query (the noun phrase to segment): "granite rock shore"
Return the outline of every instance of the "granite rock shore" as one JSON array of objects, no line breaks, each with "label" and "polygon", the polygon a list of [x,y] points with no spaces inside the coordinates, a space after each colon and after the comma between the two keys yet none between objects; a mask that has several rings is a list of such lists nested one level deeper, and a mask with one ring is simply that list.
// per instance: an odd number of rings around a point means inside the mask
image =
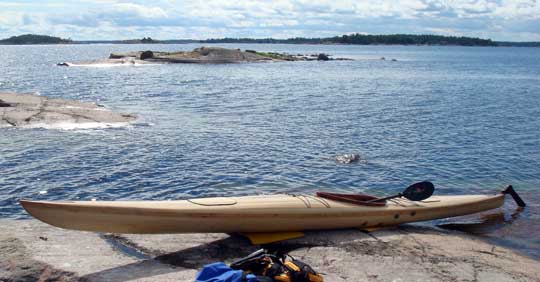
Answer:
[{"label": "granite rock shore", "polygon": [[87,126],[98,127],[106,127],[129,123],[135,120],[136,116],[132,114],[120,113],[114,112],[94,103],[88,103],[71,100],[52,98],[31,94],[4,93],[0,93],[0,127],[54,127],[58,125],[67,125],[71,127],[83,127]]},{"label": "granite rock shore", "polygon": [[[130,235],[118,235],[64,230],[47,225],[35,220],[20,220],[0,219],[0,281],[93,281],[97,282],[144,281],[192,281],[203,265],[218,261],[231,262],[261,248],[251,245],[244,237],[221,234]],[[291,255],[309,264],[317,271],[323,274],[325,281],[506,281],[540,281],[539,261],[520,255],[509,249],[492,245],[473,236],[454,231],[446,231],[413,225],[404,226],[367,233],[356,229],[306,233],[305,237],[284,241],[275,246],[290,251]]]}]

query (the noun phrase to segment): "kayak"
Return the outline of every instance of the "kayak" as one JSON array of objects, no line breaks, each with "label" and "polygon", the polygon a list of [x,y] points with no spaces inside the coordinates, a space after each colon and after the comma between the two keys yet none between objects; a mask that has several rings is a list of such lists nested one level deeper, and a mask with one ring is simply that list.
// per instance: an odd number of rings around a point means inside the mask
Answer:
[{"label": "kayak", "polygon": [[117,233],[152,234],[205,232],[228,233],[283,232],[351,228],[359,228],[366,229],[375,227],[392,226],[404,223],[423,221],[465,215],[497,208],[503,205],[505,192],[494,195],[475,195],[433,196],[421,201],[413,201],[403,198],[391,199],[380,205],[362,205],[310,195],[300,194],[263,195],[255,196],[206,198],[166,201],[37,201],[21,200],[20,203],[29,214],[45,223],[62,228],[78,230]]}]

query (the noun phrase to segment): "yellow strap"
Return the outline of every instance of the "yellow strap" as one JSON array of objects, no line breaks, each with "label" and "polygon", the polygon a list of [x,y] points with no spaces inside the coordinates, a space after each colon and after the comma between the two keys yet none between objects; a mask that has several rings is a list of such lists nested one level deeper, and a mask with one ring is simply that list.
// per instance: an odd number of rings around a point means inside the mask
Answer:
[{"label": "yellow strap", "polygon": [[281,274],[283,275],[275,276],[274,275],[273,279],[278,282],[291,282],[291,280],[289,276],[290,275],[285,274]]},{"label": "yellow strap", "polygon": [[309,277],[309,281],[312,282],[322,282],[324,281],[323,277],[317,274],[317,275],[310,273],[308,275]]},{"label": "yellow strap", "polygon": [[286,261],[284,264],[289,267],[293,270],[297,272],[301,270],[299,267],[290,261]]},{"label": "yellow strap", "polygon": [[250,240],[252,244],[256,245],[257,244],[266,244],[285,240],[302,237],[305,235],[301,232],[267,232],[269,233],[263,232],[258,232],[256,233],[240,233],[244,236]]}]

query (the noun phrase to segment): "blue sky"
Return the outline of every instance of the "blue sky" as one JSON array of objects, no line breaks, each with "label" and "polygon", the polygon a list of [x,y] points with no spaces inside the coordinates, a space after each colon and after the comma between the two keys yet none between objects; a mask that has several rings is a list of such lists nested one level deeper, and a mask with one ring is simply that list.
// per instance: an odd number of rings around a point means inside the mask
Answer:
[{"label": "blue sky", "polygon": [[481,1],[459,0],[406,0],[402,1],[382,0],[377,1],[321,0],[236,1],[214,0],[180,1],[169,0],[139,1],[96,0],[62,1],[0,0],[0,38],[29,33],[54,35],[77,40],[104,39],[123,39],[148,37],[159,39],[197,39],[231,37],[273,38],[306,37],[324,37],[351,33],[380,34],[408,33],[419,34],[434,34],[478,37],[499,40],[526,41],[540,41],[540,0],[485,0]]}]

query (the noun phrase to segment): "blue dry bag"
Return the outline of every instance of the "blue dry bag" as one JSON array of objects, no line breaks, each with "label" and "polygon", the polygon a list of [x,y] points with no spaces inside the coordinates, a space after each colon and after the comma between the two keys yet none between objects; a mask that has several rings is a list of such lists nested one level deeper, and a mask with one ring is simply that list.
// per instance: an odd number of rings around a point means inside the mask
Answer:
[{"label": "blue dry bag", "polygon": [[233,270],[227,265],[221,262],[218,262],[206,265],[205,265],[202,270],[198,273],[196,278],[196,282],[258,282],[257,278],[252,274],[244,275],[242,270]]}]

